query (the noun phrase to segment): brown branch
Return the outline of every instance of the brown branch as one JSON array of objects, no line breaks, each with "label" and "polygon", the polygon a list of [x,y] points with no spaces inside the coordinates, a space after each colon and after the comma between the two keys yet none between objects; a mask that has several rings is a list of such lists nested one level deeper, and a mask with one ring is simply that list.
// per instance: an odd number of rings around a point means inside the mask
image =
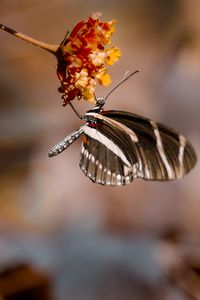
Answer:
[{"label": "brown branch", "polygon": [[56,55],[56,53],[59,47],[59,45],[55,45],[49,44],[36,40],[31,37],[25,35],[10,28],[2,24],[0,24],[0,29],[1,29],[11,34],[16,37],[25,41],[41,48],[47,51],[48,51],[53,54]]}]

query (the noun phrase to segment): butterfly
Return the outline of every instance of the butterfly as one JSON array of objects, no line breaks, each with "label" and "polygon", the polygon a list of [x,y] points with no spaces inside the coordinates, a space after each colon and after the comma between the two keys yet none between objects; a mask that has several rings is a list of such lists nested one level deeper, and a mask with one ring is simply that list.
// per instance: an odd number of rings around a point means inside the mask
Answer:
[{"label": "butterfly", "polygon": [[79,115],[72,105],[70,104],[74,111],[80,118],[85,120],[85,123],[78,129],[70,134],[52,148],[48,154],[50,158],[59,154],[71,145],[77,139],[82,135],[82,142],[79,166],[85,175],[94,182],[104,185],[117,186],[125,185],[130,183],[137,178],[148,180],[166,181],[181,178],[193,168],[197,160],[195,152],[192,146],[183,135],[172,129],[160,123],[157,123],[147,118],[129,112],[114,110],[104,110],[105,98],[98,98],[96,101],[96,106],[85,113],[83,117]]}]

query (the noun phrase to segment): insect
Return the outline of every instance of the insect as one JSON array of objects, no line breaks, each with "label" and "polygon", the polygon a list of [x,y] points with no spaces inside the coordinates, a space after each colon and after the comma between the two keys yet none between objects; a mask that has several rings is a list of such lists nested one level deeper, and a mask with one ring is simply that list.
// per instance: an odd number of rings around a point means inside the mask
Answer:
[{"label": "insect", "polygon": [[115,89],[123,82],[138,71],[137,70],[123,80],[104,98],[97,98],[95,107],[90,109],[82,118],[70,102],[71,107],[80,118],[85,120],[85,124],[75,131],[70,134],[49,150],[49,158],[59,154],[67,148],[77,139],[82,135],[82,142],[79,166],[85,175],[94,182],[104,185],[119,186],[129,184],[136,178],[141,178],[147,180],[167,181],[181,178],[193,168],[197,160],[195,152],[192,146],[183,135],[168,127],[144,117],[128,112],[113,110],[104,110],[105,101],[110,93]]}]

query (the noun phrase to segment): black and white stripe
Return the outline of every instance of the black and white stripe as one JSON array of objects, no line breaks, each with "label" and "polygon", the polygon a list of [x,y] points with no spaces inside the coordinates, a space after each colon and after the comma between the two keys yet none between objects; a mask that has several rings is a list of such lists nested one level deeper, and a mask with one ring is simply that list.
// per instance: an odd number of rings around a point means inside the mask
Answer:
[{"label": "black and white stripe", "polygon": [[82,134],[83,140],[80,159],[80,167],[84,174],[93,181],[105,185],[124,185],[131,182],[136,178],[142,178],[148,180],[171,180],[181,178],[192,169],[196,162],[196,156],[192,146],[183,135],[166,126],[143,117],[128,112],[111,110],[112,111],[103,111],[102,105],[87,112],[84,117],[86,124],[82,126],[51,149],[49,153],[50,157],[58,154],[64,150]]}]

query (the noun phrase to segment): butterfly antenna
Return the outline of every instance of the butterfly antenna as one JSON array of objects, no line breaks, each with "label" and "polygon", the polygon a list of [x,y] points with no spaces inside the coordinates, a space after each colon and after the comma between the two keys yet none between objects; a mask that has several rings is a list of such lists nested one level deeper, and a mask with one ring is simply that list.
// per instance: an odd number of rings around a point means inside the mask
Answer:
[{"label": "butterfly antenna", "polygon": [[110,94],[122,84],[126,81],[132,76],[139,72],[139,70],[137,70],[131,73],[131,74],[127,76],[127,72],[126,72],[124,77],[123,78],[110,92],[106,95],[105,100],[107,99]]},{"label": "butterfly antenna", "polygon": [[83,119],[83,116],[78,112],[70,101],[69,100],[69,104],[72,109],[78,117],[79,119]]}]

